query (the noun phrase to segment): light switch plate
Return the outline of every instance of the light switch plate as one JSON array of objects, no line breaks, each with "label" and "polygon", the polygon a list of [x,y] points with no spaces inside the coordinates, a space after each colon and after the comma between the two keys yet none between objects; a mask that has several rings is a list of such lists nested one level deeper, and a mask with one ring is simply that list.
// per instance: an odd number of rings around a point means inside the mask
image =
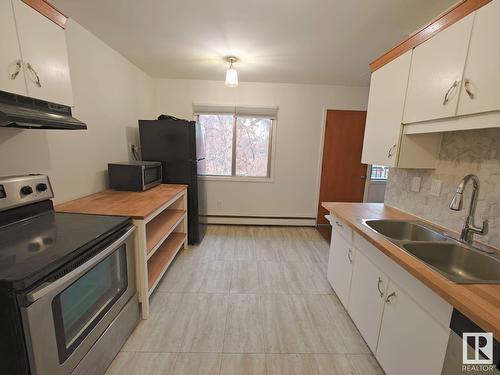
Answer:
[{"label": "light switch plate", "polygon": [[413,192],[418,192],[420,191],[421,183],[421,177],[416,176],[414,177],[413,177],[411,181],[410,190]]},{"label": "light switch plate", "polygon": [[438,197],[440,194],[442,185],[442,181],[437,179],[432,179],[430,193],[433,197],[434,196]]}]

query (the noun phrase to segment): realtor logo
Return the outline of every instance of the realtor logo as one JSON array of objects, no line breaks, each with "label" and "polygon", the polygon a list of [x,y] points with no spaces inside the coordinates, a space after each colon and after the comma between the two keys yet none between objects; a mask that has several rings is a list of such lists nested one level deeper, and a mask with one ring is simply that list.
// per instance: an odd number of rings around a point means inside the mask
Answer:
[{"label": "realtor logo", "polygon": [[[480,365],[489,365],[493,364],[493,333],[468,333],[464,332],[463,335],[462,349],[463,359],[463,364]],[[469,358],[469,352],[468,348],[469,344],[473,349],[473,358]]]}]

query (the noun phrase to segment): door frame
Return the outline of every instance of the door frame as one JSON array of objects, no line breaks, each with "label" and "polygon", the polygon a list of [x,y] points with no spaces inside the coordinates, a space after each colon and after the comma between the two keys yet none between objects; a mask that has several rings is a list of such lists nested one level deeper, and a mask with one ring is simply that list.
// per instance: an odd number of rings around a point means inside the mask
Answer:
[{"label": "door frame", "polygon": [[[319,206],[318,204],[320,196],[321,183],[324,148],[324,143],[326,128],[327,113],[329,110],[344,111],[367,111],[367,105],[359,107],[355,105],[349,108],[333,108],[329,106],[323,105],[322,114],[322,123],[321,130],[320,145],[318,155],[319,156],[317,168],[317,181],[316,185],[315,208],[315,226],[319,225],[318,224],[318,220]],[[365,180],[365,192],[363,198],[363,202],[365,202],[366,196],[366,189],[368,177]],[[367,174],[368,172],[368,167],[371,165],[367,165]]]}]

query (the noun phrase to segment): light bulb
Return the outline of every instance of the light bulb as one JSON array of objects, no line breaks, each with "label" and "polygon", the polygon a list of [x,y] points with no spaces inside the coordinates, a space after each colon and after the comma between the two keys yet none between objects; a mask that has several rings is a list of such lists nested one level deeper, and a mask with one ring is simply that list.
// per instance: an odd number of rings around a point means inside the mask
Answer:
[{"label": "light bulb", "polygon": [[236,69],[233,68],[231,63],[231,65],[226,72],[226,76],[225,85],[228,87],[237,87],[238,85],[238,75]]}]

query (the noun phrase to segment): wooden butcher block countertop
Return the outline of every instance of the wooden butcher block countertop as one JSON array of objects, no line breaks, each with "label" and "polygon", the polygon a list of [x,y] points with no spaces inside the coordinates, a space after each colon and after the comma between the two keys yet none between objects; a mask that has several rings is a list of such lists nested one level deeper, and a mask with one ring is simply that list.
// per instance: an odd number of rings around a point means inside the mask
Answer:
[{"label": "wooden butcher block countertop", "polygon": [[493,332],[495,338],[500,341],[500,284],[455,284],[444,277],[421,261],[406,252],[381,235],[362,224],[362,219],[383,219],[424,220],[380,203],[345,203],[323,202],[322,206],[350,226],[355,232],[363,237],[390,258],[456,308],[472,320],[487,332]]},{"label": "wooden butcher block countertop", "polygon": [[187,185],[173,184],[162,184],[148,190],[141,192],[107,190],[64,203],[57,205],[55,208],[57,212],[66,212],[122,216],[128,216],[137,219],[144,219],[168,202],[187,189]]}]

